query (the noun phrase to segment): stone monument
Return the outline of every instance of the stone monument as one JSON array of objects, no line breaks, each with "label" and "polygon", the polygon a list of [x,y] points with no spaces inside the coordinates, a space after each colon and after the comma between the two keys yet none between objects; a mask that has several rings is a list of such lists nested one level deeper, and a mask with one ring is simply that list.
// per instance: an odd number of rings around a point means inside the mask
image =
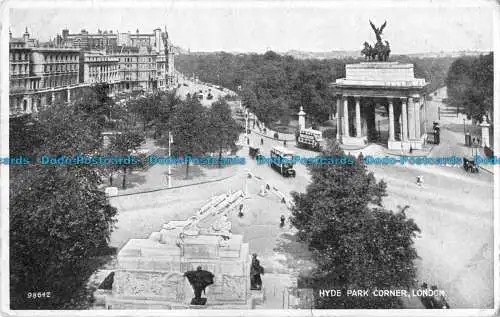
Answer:
[{"label": "stone monument", "polygon": [[484,114],[482,118],[482,123],[480,124],[481,130],[481,146],[484,147],[490,147],[489,136],[489,130],[490,124],[487,123],[486,117]]},{"label": "stone monument", "polygon": [[[153,232],[148,239],[130,239],[118,254],[111,291],[105,297],[105,306],[109,309],[184,309],[189,308],[193,298],[200,298],[201,292],[192,288],[185,273],[200,269],[213,275],[213,284],[204,285],[207,304],[199,307],[217,308],[215,307],[246,308],[249,304],[249,278],[250,260],[248,244],[243,242],[243,235],[231,234],[231,223],[226,215],[241,204],[244,198],[244,194],[241,190],[234,193],[229,193],[214,197],[197,211],[195,215],[185,220],[167,222],[159,232]],[[194,304],[200,304],[197,299]]]},{"label": "stone monument", "polygon": [[329,85],[336,96],[337,139],[344,145],[353,146],[363,146],[370,142],[382,141],[375,120],[375,108],[384,109],[388,120],[388,128],[387,145],[389,149],[399,150],[422,149],[426,135],[426,108],[424,94],[426,84],[425,79],[414,78],[414,64],[392,62],[388,62],[389,50],[389,43],[383,44],[381,35],[386,23],[377,29],[370,20],[370,22],[377,38],[378,49],[375,53],[369,50],[371,46],[365,41],[365,48],[362,52],[365,56],[369,56],[369,60],[375,60],[375,56],[379,57],[377,61],[346,65],[346,77],[339,79]]},{"label": "stone monument", "polygon": [[196,271],[189,271],[184,274],[188,279],[193,288],[195,296],[191,301],[191,305],[205,305],[207,300],[207,299],[201,297],[202,292],[205,292],[206,287],[214,283],[214,275],[210,272],[204,270],[199,265]]},{"label": "stone monument", "polygon": [[306,113],[303,111],[303,107],[301,105],[298,115],[298,119],[299,129],[301,130],[305,129],[305,117]]}]

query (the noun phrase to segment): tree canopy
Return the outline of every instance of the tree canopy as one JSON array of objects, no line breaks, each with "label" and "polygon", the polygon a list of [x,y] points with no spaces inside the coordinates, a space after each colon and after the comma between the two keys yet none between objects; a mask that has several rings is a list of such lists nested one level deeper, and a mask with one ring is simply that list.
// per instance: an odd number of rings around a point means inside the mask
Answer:
[{"label": "tree canopy", "polygon": [[[116,209],[109,205],[104,193],[99,187],[101,180],[99,168],[85,165],[67,166],[33,164],[25,166],[10,166],[10,257],[11,309],[52,309],[88,307],[92,295],[85,291],[85,282],[95,268],[93,258],[106,246],[113,227]],[[81,105],[90,105],[97,101],[90,99],[67,105],[56,104],[41,111],[37,117],[12,118],[10,147],[11,155],[26,155],[35,160],[43,155],[73,157],[79,154],[93,155],[101,149],[100,134],[102,127],[95,119],[94,113]],[[27,292],[50,292],[50,298],[32,299],[27,297]],[[99,105],[94,104],[95,110],[99,109]]]},{"label": "tree canopy", "polygon": [[[408,289],[414,285],[415,269],[413,262],[418,256],[413,246],[413,239],[419,230],[418,226],[402,212],[393,213],[382,206],[382,199],[386,194],[386,185],[383,181],[377,182],[373,174],[368,172],[361,157],[348,156],[348,164],[311,166],[312,181],[304,193],[292,192],[296,204],[292,212],[291,222],[298,230],[298,238],[307,243],[317,265],[313,278],[317,289],[343,289],[343,297],[316,297],[316,308],[341,308],[346,309],[359,308],[396,308],[401,304],[397,297],[347,297],[344,292],[348,289],[364,289],[372,291],[376,289]],[[330,148],[322,153],[326,156],[340,159],[347,156],[337,147],[330,143]]]},{"label": "tree canopy", "polygon": [[465,113],[476,120],[481,121],[483,115],[487,115],[491,121],[493,113],[493,80],[494,76],[493,63],[493,53],[476,57],[462,57],[453,62],[449,70],[446,78],[446,82],[449,104]]},{"label": "tree canopy", "polygon": [[[263,54],[230,54],[225,52],[199,55],[181,55],[176,58],[176,69],[185,74],[197,74],[201,80],[226,87],[240,94],[244,104],[266,124],[275,123],[285,124],[298,113],[302,105],[313,124],[323,123],[335,109],[334,97],[328,85],[337,79],[345,76],[345,65],[365,61],[361,59],[309,59],[301,60],[288,56],[283,56],[270,51]],[[405,56],[393,56],[392,59],[405,63],[413,63],[415,67],[415,77],[420,78],[425,78],[429,85],[428,90],[432,91],[444,85],[445,74],[454,58],[416,58]]]}]

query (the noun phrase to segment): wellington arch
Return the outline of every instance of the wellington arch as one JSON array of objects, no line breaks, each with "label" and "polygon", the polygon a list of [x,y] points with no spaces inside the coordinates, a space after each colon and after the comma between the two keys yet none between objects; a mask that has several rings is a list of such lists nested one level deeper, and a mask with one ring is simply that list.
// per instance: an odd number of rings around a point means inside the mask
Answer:
[{"label": "wellington arch", "polygon": [[387,146],[389,150],[397,150],[422,149],[426,139],[427,114],[425,99],[425,89],[427,84],[424,79],[415,78],[413,64],[393,62],[361,62],[363,63],[346,65],[346,77],[337,80],[329,85],[336,96],[337,108],[337,140],[342,144],[348,146],[362,146],[381,139],[377,137],[377,130],[375,116],[375,109],[385,109],[384,113],[388,118],[388,127]]}]

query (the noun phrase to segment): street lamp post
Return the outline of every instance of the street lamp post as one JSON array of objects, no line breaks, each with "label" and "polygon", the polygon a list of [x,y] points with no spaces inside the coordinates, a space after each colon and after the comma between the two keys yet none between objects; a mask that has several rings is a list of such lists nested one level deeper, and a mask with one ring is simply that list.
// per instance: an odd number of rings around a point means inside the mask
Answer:
[{"label": "street lamp post", "polygon": [[[168,149],[169,160],[171,156],[171,145],[173,142],[173,138],[171,132],[169,131]],[[171,164],[168,164],[168,188],[170,188],[172,187],[171,176]]]},{"label": "street lamp post", "polygon": [[250,171],[247,169],[245,169],[244,178],[244,197],[248,197],[248,180],[250,173],[249,175]]},{"label": "street lamp post", "polygon": [[249,116],[248,109],[246,109],[245,116],[245,133],[247,141],[249,139],[248,132],[248,124]]}]

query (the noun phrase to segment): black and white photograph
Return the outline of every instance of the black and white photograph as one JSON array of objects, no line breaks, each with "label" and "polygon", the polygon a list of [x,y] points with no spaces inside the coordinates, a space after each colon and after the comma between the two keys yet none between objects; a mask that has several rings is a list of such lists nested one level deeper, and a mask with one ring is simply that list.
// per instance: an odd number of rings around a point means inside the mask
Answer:
[{"label": "black and white photograph", "polygon": [[241,1],[17,1],[0,1],[1,116],[0,175],[2,314],[21,316],[101,315],[236,316],[341,316],[347,314],[405,316],[493,316],[499,313],[499,130],[498,95],[500,91],[498,53],[500,42],[500,3],[493,1]]}]

